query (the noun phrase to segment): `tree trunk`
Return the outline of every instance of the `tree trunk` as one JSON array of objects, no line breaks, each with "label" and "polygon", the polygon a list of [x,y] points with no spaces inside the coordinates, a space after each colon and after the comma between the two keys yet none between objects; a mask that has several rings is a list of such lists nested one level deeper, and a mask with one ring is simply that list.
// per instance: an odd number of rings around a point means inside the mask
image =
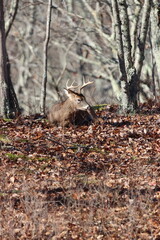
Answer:
[{"label": "tree trunk", "polygon": [[7,53],[6,46],[5,28],[4,25],[4,16],[3,1],[0,1],[0,97],[1,101],[0,108],[0,113],[3,117],[10,118],[14,118],[21,113],[20,112],[20,111],[18,103],[11,80],[10,75],[10,65]]},{"label": "tree trunk", "polygon": [[[150,0],[145,0],[143,7],[143,11],[141,27],[140,36],[136,38],[140,41],[137,42],[135,36],[131,39],[130,32],[130,23],[128,15],[127,6],[126,0],[112,0],[113,20],[114,18],[115,24],[117,47],[118,56],[121,75],[121,100],[122,110],[125,112],[132,112],[138,110],[138,97],[140,80],[140,76],[144,58],[144,54],[146,38],[149,23],[149,19],[151,6]],[[135,49],[136,43],[138,43],[137,50],[135,55],[136,59],[134,61],[134,54],[132,51],[132,47]],[[136,24],[138,24],[138,20],[133,23]],[[137,33],[134,28],[134,33]],[[132,41],[133,46],[131,46],[131,41]],[[140,11],[137,12],[140,13]]]},{"label": "tree trunk", "polygon": [[[112,0],[112,5],[113,17],[115,28],[117,47],[117,53],[119,62],[119,66],[121,75],[120,80],[121,78],[121,103],[124,108],[128,107],[127,106],[128,98],[126,89],[127,79],[125,64],[124,57],[124,49],[122,37],[122,30],[121,25],[120,14],[118,5],[117,0]],[[123,95],[122,93],[123,91]]]},{"label": "tree trunk", "polygon": [[144,2],[143,9],[142,20],[140,32],[138,39],[136,54],[135,61],[135,65],[138,76],[140,77],[141,73],[142,65],[143,67],[144,53],[145,47],[147,34],[149,25],[150,14],[151,8],[151,1],[149,0],[145,0]]},{"label": "tree trunk", "polygon": [[119,0],[119,2],[116,1],[118,0],[112,0],[113,17],[115,22],[116,39],[117,43],[117,48],[119,63],[121,75],[121,103],[122,111],[126,112],[131,111],[133,111],[137,109],[137,93],[138,91],[137,86],[137,82],[139,81],[135,68],[133,64],[131,49],[131,42],[129,26],[129,22],[127,9],[127,5],[125,0]]},{"label": "tree trunk", "polygon": [[154,5],[151,12],[151,40],[153,49],[153,53],[156,64],[158,75],[159,80],[160,78],[160,3],[158,3],[158,0],[153,0]]},{"label": "tree trunk", "polygon": [[0,1],[0,97],[1,101],[0,108],[0,115],[5,116],[5,108],[6,102],[5,104],[7,97],[7,85],[5,80],[7,79],[7,63],[5,47],[5,38],[4,21],[3,7],[3,3],[4,2]]},{"label": "tree trunk", "polygon": [[132,112],[136,110],[137,108],[137,83],[139,80],[136,73],[135,68],[133,64],[131,49],[132,49],[131,45],[130,28],[130,23],[129,21],[127,7],[128,7],[125,0],[119,0],[120,16],[121,22],[122,36],[123,46],[124,56],[125,68],[127,80],[124,86],[124,83],[121,84],[122,94],[122,107],[123,111],[130,111]]},{"label": "tree trunk", "polygon": [[48,45],[50,37],[50,32],[51,16],[52,4],[52,0],[49,0],[48,3],[47,22],[46,20],[46,35],[44,44],[43,57],[44,64],[43,67],[44,68],[43,71],[43,75],[41,91],[40,106],[40,112],[43,114],[45,114],[46,97],[46,92],[47,78],[48,56]]}]

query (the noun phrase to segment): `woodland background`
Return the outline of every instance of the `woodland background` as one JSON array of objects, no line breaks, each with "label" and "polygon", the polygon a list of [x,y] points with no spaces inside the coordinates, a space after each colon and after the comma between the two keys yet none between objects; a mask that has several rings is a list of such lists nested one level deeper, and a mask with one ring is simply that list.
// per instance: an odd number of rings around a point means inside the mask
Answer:
[{"label": "woodland background", "polygon": [[[14,114],[14,119],[5,118],[4,107],[12,106],[13,101],[3,101],[13,95],[13,89],[7,91],[11,86],[11,82],[4,78],[6,71],[5,64],[1,64],[0,73],[0,83],[4,89],[0,89],[0,106],[4,115],[0,120],[0,239],[5,240],[128,240],[160,240],[160,234],[160,105],[159,101],[160,79],[160,13],[158,0],[127,0],[104,0],[59,0],[55,1],[27,0],[5,0],[5,33],[0,23],[0,44],[4,47],[5,40],[11,66],[11,78],[13,82],[19,104],[26,116]],[[92,105],[104,104],[95,107],[98,120],[89,126],[71,126],[67,128],[53,126],[44,118],[37,118],[40,108],[42,81],[45,76],[45,48],[48,7],[52,1],[52,13],[49,45],[48,45],[47,108],[53,103],[64,98],[63,89],[68,79],[81,83],[83,78],[87,80],[94,80],[94,85],[86,90],[85,94]],[[135,85],[130,85],[129,76],[132,81],[132,73],[136,73],[135,69],[141,69],[138,80],[138,95],[139,113],[133,112],[127,113],[118,111],[121,100],[122,87],[121,80],[125,80],[131,90]],[[124,10],[120,21],[115,21],[118,17],[116,6],[117,2],[122,11],[127,6],[130,26]],[[5,59],[8,67],[8,60],[4,48],[0,48],[0,60]],[[0,21],[3,17],[1,5],[3,1],[0,1]],[[13,8],[17,10],[14,20]],[[135,59],[138,59],[139,68],[137,68]],[[130,45],[129,37],[132,43],[132,49]],[[121,34],[117,34],[121,27]],[[11,100],[16,100],[15,95]],[[124,38],[120,42],[122,34]]]},{"label": "woodland background", "polygon": [[[53,102],[64,99],[64,94],[63,89],[68,79],[81,83],[83,78],[94,81],[94,86],[86,92],[88,101],[92,104],[115,103],[119,103],[121,94],[120,81],[119,64],[117,56],[117,48],[115,34],[115,28],[111,1],[96,0],[88,1],[80,0],[82,1],[69,0],[63,1],[55,0],[52,4],[52,11],[50,30],[50,38],[48,48],[48,71],[47,94],[47,108],[49,108]],[[22,0],[18,2],[16,16],[7,38],[7,49],[11,65],[11,74],[19,104],[23,110],[27,115],[32,113],[39,112],[40,102],[41,83],[43,78],[44,70],[44,45],[46,29],[48,1],[28,1]],[[159,8],[158,1],[155,0],[151,10],[146,18],[150,20],[147,26],[148,32],[144,50],[145,57],[140,78],[140,94],[139,98],[141,102],[145,101],[150,98],[155,99],[159,95],[160,85],[160,74],[158,70],[160,69],[160,62],[158,54],[159,50],[160,35],[159,24]],[[130,24],[130,29],[133,59],[136,51],[141,33],[142,15],[145,2],[137,0],[133,1],[127,0],[127,8]],[[9,1],[5,0],[5,21],[6,27],[13,11],[13,7],[17,1]]]}]

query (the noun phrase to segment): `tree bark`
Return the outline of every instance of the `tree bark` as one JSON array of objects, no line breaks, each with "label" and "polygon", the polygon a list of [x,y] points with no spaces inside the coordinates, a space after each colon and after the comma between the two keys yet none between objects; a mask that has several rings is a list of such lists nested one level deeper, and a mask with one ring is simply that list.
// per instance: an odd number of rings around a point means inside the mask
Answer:
[{"label": "tree bark", "polygon": [[151,26],[151,40],[153,49],[153,53],[156,64],[158,75],[159,80],[160,78],[160,3],[158,3],[158,0],[153,0],[153,7],[151,11],[151,20],[150,18]]},{"label": "tree bark", "polygon": [[114,17],[115,22],[115,26],[117,45],[118,56],[121,75],[121,106],[123,111],[125,112],[129,111],[133,111],[137,109],[137,83],[139,79],[138,79],[135,68],[133,64],[132,55],[131,51],[132,49],[131,45],[130,30],[128,15],[127,9],[127,5],[125,0],[119,0],[119,2],[116,1],[118,0],[112,0],[113,17]]},{"label": "tree bark", "polygon": [[48,46],[50,35],[50,30],[51,16],[52,4],[52,0],[49,0],[48,5],[47,21],[46,24],[46,36],[44,44],[44,56],[43,54],[44,58],[43,60],[44,62],[43,68],[44,66],[43,75],[41,91],[40,106],[40,112],[43,114],[45,114],[46,95],[47,76],[47,66],[48,60],[47,62],[48,54]]},{"label": "tree bark", "polygon": [[143,67],[144,54],[146,39],[148,29],[149,25],[150,14],[151,8],[151,1],[149,0],[145,0],[143,7],[142,21],[141,26],[140,33],[138,39],[137,49],[136,52],[135,65],[138,76],[139,78],[141,74],[142,65]]},{"label": "tree bark", "polygon": [[5,29],[6,39],[8,35],[13,23],[18,10],[18,8],[19,0],[11,0],[11,5],[10,10],[9,12],[7,21],[5,23]]},{"label": "tree bark", "polygon": [[5,116],[5,108],[7,96],[7,86],[6,82],[7,76],[7,61],[5,47],[5,37],[4,20],[3,3],[3,1],[0,1],[0,96],[1,100],[0,109],[0,114],[3,116]]},{"label": "tree bark", "polygon": [[[120,78],[121,82],[121,102],[122,106],[128,107],[127,106],[128,98],[126,90],[127,78],[125,65],[124,56],[124,49],[122,37],[122,32],[121,25],[120,14],[118,5],[117,0],[112,0],[112,4],[113,18],[116,38],[117,46],[117,52],[119,63],[120,70],[121,76]],[[122,97],[122,93],[123,91],[123,95]]]},{"label": "tree bark", "polygon": [[1,101],[0,108],[0,113],[3,117],[10,118],[14,118],[21,113],[20,112],[20,111],[17,99],[15,94],[10,75],[10,65],[8,56],[6,48],[6,42],[4,18],[4,14],[3,1],[0,1],[0,97]]}]

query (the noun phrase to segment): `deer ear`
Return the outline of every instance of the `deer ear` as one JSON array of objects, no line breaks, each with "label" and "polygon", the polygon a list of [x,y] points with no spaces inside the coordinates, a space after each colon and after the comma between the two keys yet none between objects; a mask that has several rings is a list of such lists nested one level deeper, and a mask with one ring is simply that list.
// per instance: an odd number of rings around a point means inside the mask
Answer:
[{"label": "deer ear", "polygon": [[73,92],[72,90],[64,88],[66,95],[70,98],[72,98],[74,93]]},{"label": "deer ear", "polygon": [[64,91],[67,96],[68,96],[68,91],[65,87],[64,90]]}]

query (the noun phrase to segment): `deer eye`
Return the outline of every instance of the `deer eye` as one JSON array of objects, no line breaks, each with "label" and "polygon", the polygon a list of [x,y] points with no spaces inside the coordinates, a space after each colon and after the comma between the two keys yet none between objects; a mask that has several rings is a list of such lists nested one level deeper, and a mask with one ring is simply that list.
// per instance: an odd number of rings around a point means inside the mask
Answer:
[{"label": "deer eye", "polygon": [[81,99],[77,99],[77,102],[80,103],[81,101]]}]

